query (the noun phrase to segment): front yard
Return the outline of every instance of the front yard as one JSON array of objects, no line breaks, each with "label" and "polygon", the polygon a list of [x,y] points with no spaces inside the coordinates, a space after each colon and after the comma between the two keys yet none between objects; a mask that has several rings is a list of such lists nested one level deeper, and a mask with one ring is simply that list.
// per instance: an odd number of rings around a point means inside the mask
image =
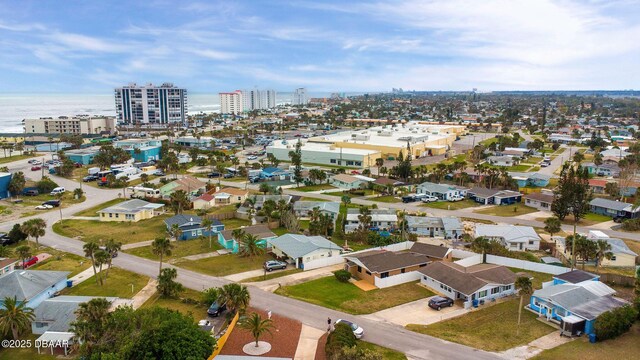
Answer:
[{"label": "front yard", "polygon": [[519,204],[514,204],[512,205],[496,205],[491,207],[491,208],[475,211],[475,213],[489,215],[506,217],[510,217],[522,215],[537,212],[540,210],[525,205]]},{"label": "front yard", "polygon": [[243,219],[235,218],[231,218],[229,219],[225,219],[220,221],[225,225],[225,230],[229,230],[251,225],[251,221]]},{"label": "front yard", "polygon": [[431,291],[414,283],[408,283],[382,289],[378,289],[366,292],[352,284],[339,282],[333,275],[295,285],[280,287],[275,293],[294,298],[329,308],[353,314],[368,314],[435,295]]},{"label": "front yard", "polygon": [[[118,297],[123,298],[131,298],[145,286],[147,285],[149,278],[145,276],[115,267],[112,267],[104,284],[101,286],[96,283],[95,276],[90,277],[78,285],[71,288],[66,288],[60,293],[63,295],[90,296]],[[132,290],[133,283],[133,292]]]},{"label": "front yard", "polygon": [[[217,236],[212,236],[211,247],[209,247],[209,238],[205,237],[201,239],[196,239],[180,241],[172,241],[171,244],[175,247],[173,247],[171,256],[164,256],[163,261],[173,258],[178,258],[186,256],[207,253],[222,249],[217,240]],[[126,253],[145,258],[157,261],[160,258],[152,253],[152,249],[151,245],[124,250]]]},{"label": "front yard", "polygon": [[559,346],[555,348],[544,351],[532,359],[537,360],[555,360],[559,359],[568,360],[576,360],[627,359],[637,359],[640,352],[640,325],[636,324],[629,331],[618,338],[592,344],[588,342],[588,338],[584,336],[571,342]]},{"label": "front yard", "polygon": [[[614,220],[612,218],[607,216],[589,212],[585,216],[585,217],[578,222],[578,226],[589,226],[604,222],[610,221]],[[574,219],[572,215],[568,215],[562,222],[563,224],[570,225],[574,225]],[[536,220],[543,221],[547,218],[537,218]]]},{"label": "front yard", "polygon": [[126,201],[128,199],[117,198],[84,210],[74,214],[74,216],[76,216],[98,217],[98,216],[97,212],[105,208],[110,207],[122,202]]},{"label": "front yard", "polygon": [[227,255],[221,255],[193,261],[180,259],[176,261],[173,265],[190,270],[214,276],[223,276],[254,270],[261,269],[264,262],[274,258],[268,254],[252,257],[241,257],[235,254],[229,254]]},{"label": "front yard", "polygon": [[522,320],[519,333],[517,333],[517,324],[519,299],[515,298],[495,305],[489,305],[459,317],[428,325],[409,324],[405,327],[409,330],[436,337],[487,351],[503,351],[518,346],[524,345],[556,330],[552,327],[536,320],[537,316],[529,311],[522,309]]},{"label": "front yard", "polygon": [[388,195],[386,196],[381,196],[369,198],[366,200],[377,201],[375,202],[393,203],[397,203],[401,202],[401,200],[392,195]]},{"label": "front yard", "polygon": [[322,183],[324,184],[318,184],[300,187],[294,189],[297,191],[307,192],[323,190],[337,190],[337,188],[329,184]]},{"label": "front yard", "polygon": [[171,215],[163,215],[151,219],[134,222],[102,222],[98,220],[64,220],[53,225],[53,230],[57,233],[61,235],[73,238],[78,238],[86,242],[94,240],[98,242],[112,238],[113,239],[124,244],[152,240],[158,237],[167,237],[166,227],[163,221]]},{"label": "front yard", "polygon": [[[148,299],[141,307],[144,308],[156,306],[173,310],[178,311],[186,315],[191,313],[196,322],[202,318],[206,318],[207,306],[200,303],[202,293],[191,289],[184,289],[179,296],[181,298],[163,298],[157,292]],[[195,302],[190,301],[195,299]]]},{"label": "front yard", "polygon": [[426,203],[422,204],[421,207],[425,207],[438,209],[449,210],[458,210],[471,207],[479,206],[479,204],[472,200],[466,199],[465,200],[453,202],[447,201],[441,201]]},{"label": "front yard", "polygon": [[29,269],[34,270],[43,270],[66,271],[70,271],[69,278],[87,269],[91,266],[91,262],[89,259],[73,254],[64,252],[60,252],[49,248],[39,249],[38,252],[46,252],[52,255],[50,258],[40,263],[36,264]]}]

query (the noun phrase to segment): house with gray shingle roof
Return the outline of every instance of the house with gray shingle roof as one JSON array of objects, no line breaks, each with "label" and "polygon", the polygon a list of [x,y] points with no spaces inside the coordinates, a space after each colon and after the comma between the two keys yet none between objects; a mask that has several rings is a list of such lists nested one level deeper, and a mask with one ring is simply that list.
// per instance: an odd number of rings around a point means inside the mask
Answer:
[{"label": "house with gray shingle roof", "polygon": [[310,217],[310,213],[312,212],[314,208],[318,208],[321,214],[329,215],[335,224],[337,218],[340,210],[340,202],[318,201],[299,201],[294,202],[293,209],[296,215],[301,218],[306,218]]},{"label": "house with gray shingle roof", "polygon": [[146,219],[149,219],[164,213],[164,204],[158,203],[152,203],[138,199],[133,199],[131,200],[125,201],[98,211],[100,221],[124,221],[135,222]]},{"label": "house with gray shingle roof", "polygon": [[35,308],[45,300],[52,297],[56,293],[67,287],[67,277],[70,272],[64,271],[23,270],[15,270],[0,276],[0,308],[4,308],[4,297],[16,298],[18,302],[26,302],[27,307]]},{"label": "house with gray shingle roof", "polygon": [[327,239],[321,236],[308,236],[296,234],[285,234],[277,238],[268,240],[268,243],[272,246],[272,251],[278,258],[293,264],[298,268],[305,270],[326,266],[338,264],[344,262],[341,256],[342,250],[338,245]]},{"label": "house with gray shingle roof", "polygon": [[625,218],[637,218],[640,213],[640,208],[634,208],[633,204],[601,198],[595,198],[590,202],[591,212],[602,215],[609,216],[614,218],[618,217]]},{"label": "house with gray shingle roof", "polygon": [[477,224],[475,230],[475,238],[482,237],[492,240],[497,240],[510,251],[539,250],[541,239],[532,226],[504,225],[499,225]]},{"label": "house with gray shingle roof", "polygon": [[459,196],[466,197],[468,189],[460,186],[445,184],[440,184],[429,182],[424,182],[416,187],[416,194],[424,194],[436,197],[440,200],[448,200],[459,197]]},{"label": "house with gray shingle roof", "polygon": [[187,240],[194,239],[200,236],[207,236],[211,235],[216,237],[219,232],[224,230],[224,225],[218,219],[212,219],[212,224],[211,228],[205,228],[202,218],[195,215],[179,214],[172,217],[165,219],[164,222],[169,233],[175,224],[182,232],[177,240]]},{"label": "house with gray shingle roof", "polygon": [[446,239],[457,239],[463,234],[464,230],[462,224],[457,217],[432,217],[410,216],[406,216],[408,231],[421,236],[438,237],[442,236]]}]

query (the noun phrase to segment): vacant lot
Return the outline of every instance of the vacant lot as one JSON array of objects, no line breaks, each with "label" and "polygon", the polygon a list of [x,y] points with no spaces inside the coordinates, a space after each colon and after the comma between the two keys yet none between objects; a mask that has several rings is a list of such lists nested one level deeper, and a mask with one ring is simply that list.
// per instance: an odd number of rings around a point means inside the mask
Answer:
[{"label": "vacant lot", "polygon": [[225,225],[225,230],[235,229],[238,228],[251,225],[251,223],[249,220],[234,218],[230,218],[232,219],[225,219],[220,221]]},{"label": "vacant lot", "polygon": [[31,267],[32,270],[44,270],[67,271],[72,272],[67,276],[71,277],[85,270],[91,266],[91,261],[88,259],[74,254],[57,251],[49,248],[41,249],[37,252],[46,252],[52,255],[50,258]]},{"label": "vacant lot", "polygon": [[[163,298],[157,292],[142,305],[143,308],[157,306],[178,311],[186,315],[187,314],[191,313],[196,322],[201,318],[205,318],[206,316],[207,306],[200,303],[201,297],[201,293],[191,289],[185,289],[180,294],[179,298]],[[195,300],[195,303],[194,303],[190,300]]]},{"label": "vacant lot", "polygon": [[479,206],[479,204],[472,200],[466,199],[465,200],[453,202],[447,201],[440,201],[422,204],[421,206],[431,208],[449,210],[457,210],[477,206]]},{"label": "vacant lot", "polygon": [[588,342],[588,339],[584,336],[574,341],[564,344],[552,349],[544,351],[534,358],[536,360],[555,360],[559,359],[568,360],[590,360],[613,359],[623,360],[624,359],[637,359],[640,353],[640,325],[637,324],[631,328],[629,332],[623,335],[618,338],[592,344]]},{"label": "vacant lot", "polygon": [[527,344],[531,341],[555,331],[555,329],[537,320],[536,315],[523,309],[522,314],[522,320],[519,333],[517,335],[517,323],[519,299],[513,299],[498,304],[485,307],[456,318],[429,325],[422,325],[410,324],[406,326],[407,329],[487,351],[503,351],[518,346]]},{"label": "vacant lot", "polygon": [[392,287],[365,292],[351,283],[343,283],[336,280],[334,276],[330,276],[295,285],[281,287],[276,293],[330,308],[354,314],[368,314],[409,302],[435,295],[432,292],[414,283],[408,283]]},{"label": "vacant lot", "polygon": [[110,207],[119,203],[126,201],[128,199],[125,199],[117,198],[95,206],[84,210],[74,214],[74,216],[81,216],[96,217],[98,216],[97,212],[105,208]]},{"label": "vacant lot", "polygon": [[[217,240],[217,236],[212,236],[211,247],[209,245],[209,238],[205,237],[201,239],[197,239],[180,241],[172,241],[171,244],[175,247],[173,247],[171,256],[163,256],[163,261],[173,258],[178,258],[191,255],[213,252],[222,248]],[[125,252],[136,256],[147,258],[153,260],[159,260],[159,257],[153,254],[151,246],[144,246],[125,250]]]},{"label": "vacant lot", "polygon": [[[149,278],[145,276],[114,267],[110,269],[108,277],[105,283],[101,286],[97,284],[94,276],[87,279],[78,285],[71,288],[67,288],[62,291],[63,295],[101,296],[110,297],[131,298],[145,286],[147,285]],[[133,292],[132,290],[133,283]]]},{"label": "vacant lot", "polygon": [[163,221],[170,215],[163,215],[154,218],[137,222],[103,222],[96,220],[64,220],[53,225],[53,230],[57,233],[61,235],[73,238],[78,238],[85,242],[106,240],[111,238],[124,244],[152,240],[158,237],[166,237],[166,227]]},{"label": "vacant lot", "polygon": [[233,254],[227,254],[193,261],[185,260],[179,260],[174,263],[174,265],[187,269],[214,276],[224,276],[248,271],[252,270],[261,269],[264,262],[274,258],[268,254],[252,257],[243,257]]},{"label": "vacant lot", "polygon": [[329,184],[314,184],[316,185],[305,186],[294,189],[297,191],[309,192],[313,191],[326,190],[336,190],[337,188]]},{"label": "vacant lot", "polygon": [[515,204],[511,205],[497,205],[487,209],[476,211],[475,212],[479,214],[491,215],[507,217],[516,216],[527,214],[540,211],[539,210],[531,207],[520,204]]}]

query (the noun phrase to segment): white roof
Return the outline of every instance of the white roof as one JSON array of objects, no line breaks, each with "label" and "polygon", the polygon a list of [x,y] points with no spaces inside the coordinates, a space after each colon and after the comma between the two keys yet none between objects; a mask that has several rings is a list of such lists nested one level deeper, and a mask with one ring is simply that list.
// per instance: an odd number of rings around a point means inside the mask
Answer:
[{"label": "white roof", "polygon": [[[348,155],[348,154],[355,155],[365,155],[378,154],[380,151],[374,150],[347,148],[340,148],[336,147],[331,143],[322,143],[310,142],[305,139],[304,141],[301,140],[302,145],[301,150],[308,152],[328,153]],[[280,140],[274,140],[272,145],[268,145],[267,149],[288,149],[293,150],[298,140],[288,140],[284,141]]]},{"label": "white roof", "polygon": [[510,243],[517,242],[527,242],[530,240],[540,240],[540,238],[533,228],[534,227],[528,226],[504,225],[499,225],[477,224],[475,231],[475,237],[495,237],[504,238],[505,241]]},{"label": "white roof", "polygon": [[587,236],[587,238],[593,239],[596,238],[609,238],[609,236],[601,231],[597,230],[590,230]]},{"label": "white roof", "polygon": [[61,332],[47,331],[39,337],[36,341],[41,343],[48,342],[58,343],[67,342],[71,344],[75,333],[69,332]]},{"label": "white roof", "polygon": [[581,286],[592,293],[599,296],[603,296],[612,295],[616,293],[616,291],[605,284],[599,281],[588,280],[577,284],[575,284]]}]

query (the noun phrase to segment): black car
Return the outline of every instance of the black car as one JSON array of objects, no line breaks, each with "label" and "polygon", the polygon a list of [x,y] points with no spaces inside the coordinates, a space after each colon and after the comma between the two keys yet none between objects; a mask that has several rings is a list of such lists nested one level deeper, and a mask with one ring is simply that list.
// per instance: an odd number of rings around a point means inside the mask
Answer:
[{"label": "black car", "polygon": [[208,176],[206,177],[211,178],[217,178],[221,176],[221,174],[217,172],[212,172],[206,175]]},{"label": "black car", "polygon": [[82,178],[83,182],[90,182],[98,180],[98,177],[94,175],[88,175]]},{"label": "black car", "polygon": [[27,188],[23,190],[23,195],[26,196],[35,196],[39,195],[39,191],[37,189],[33,188]]},{"label": "black car", "polygon": [[234,175],[230,173],[226,173],[225,175],[224,173],[224,178],[226,179],[233,178]]},{"label": "black car", "polygon": [[98,184],[98,186],[102,187],[104,186],[108,186],[109,184],[109,182],[107,181],[99,181]]},{"label": "black car", "polygon": [[61,205],[61,201],[59,200],[50,200],[45,202],[41,205],[49,205],[55,207],[59,207]]},{"label": "black car", "polygon": [[405,203],[415,202],[416,201],[416,197],[412,195],[410,196],[403,196],[402,198],[402,202]]},{"label": "black car", "polygon": [[627,219],[623,217],[617,217],[613,218],[613,220],[615,223],[622,223]]},{"label": "black car", "polygon": [[227,309],[226,304],[219,305],[217,301],[214,301],[207,311],[208,315],[213,316],[211,317],[216,317],[218,316]]},{"label": "black car", "polygon": [[454,301],[450,298],[446,297],[435,296],[429,300],[428,305],[431,308],[439,311],[441,308],[446,307],[450,307],[454,305]]}]

